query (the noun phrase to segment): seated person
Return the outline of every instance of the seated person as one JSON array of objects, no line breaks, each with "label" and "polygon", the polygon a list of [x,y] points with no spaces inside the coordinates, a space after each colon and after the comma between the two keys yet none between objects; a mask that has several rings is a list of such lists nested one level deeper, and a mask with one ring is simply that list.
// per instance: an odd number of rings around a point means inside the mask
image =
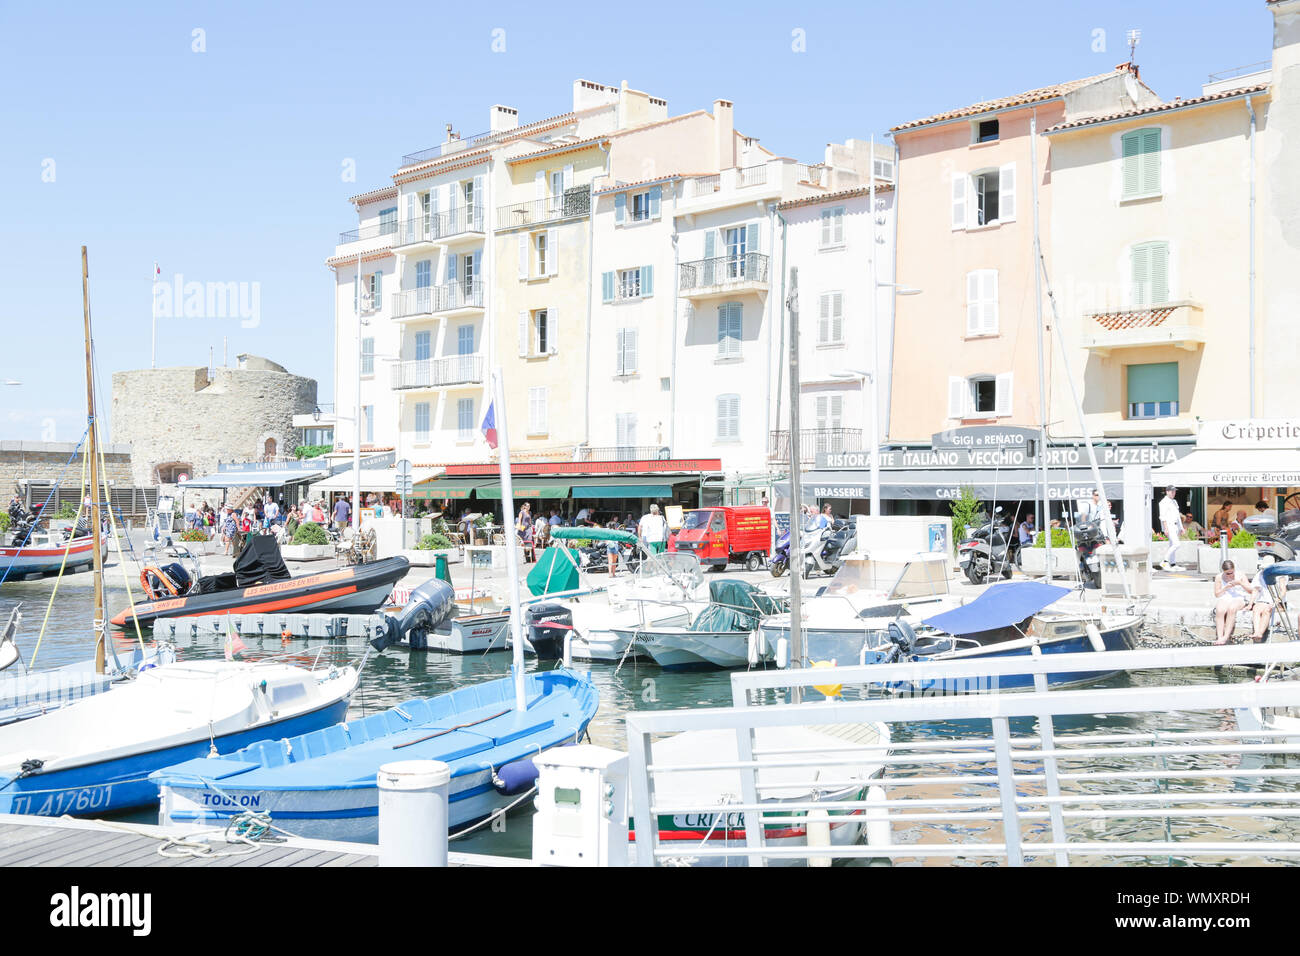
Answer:
[{"label": "seated person", "polygon": [[1233,560],[1227,560],[1222,563],[1220,574],[1215,577],[1214,585],[1216,632],[1216,645],[1224,645],[1230,642],[1235,630],[1237,612],[1254,602],[1255,586],[1245,578],[1237,574]]}]

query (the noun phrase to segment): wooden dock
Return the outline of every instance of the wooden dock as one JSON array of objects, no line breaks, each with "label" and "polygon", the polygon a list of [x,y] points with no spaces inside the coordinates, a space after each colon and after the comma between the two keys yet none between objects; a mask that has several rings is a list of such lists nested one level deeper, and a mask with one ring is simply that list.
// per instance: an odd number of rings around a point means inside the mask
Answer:
[{"label": "wooden dock", "polygon": [[[295,838],[259,841],[253,846],[226,842],[223,829],[155,825],[109,821],[0,814],[0,866],[101,867],[242,866],[263,867],[378,867],[379,848],[375,845]],[[448,861],[450,866],[532,866],[531,860],[451,852]],[[191,844],[209,842],[213,852],[205,853]]]}]

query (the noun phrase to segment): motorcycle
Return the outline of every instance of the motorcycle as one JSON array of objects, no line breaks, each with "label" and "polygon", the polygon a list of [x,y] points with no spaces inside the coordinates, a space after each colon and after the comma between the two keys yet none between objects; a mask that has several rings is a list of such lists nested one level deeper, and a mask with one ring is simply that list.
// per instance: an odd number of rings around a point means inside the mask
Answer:
[{"label": "motorcycle", "polygon": [[820,571],[831,577],[841,568],[845,556],[856,549],[856,530],[852,523],[843,519],[835,519],[831,527],[822,530],[820,534],[814,531],[807,532],[803,544],[803,553],[804,577],[810,577],[814,571]]},{"label": "motorcycle", "polygon": [[1294,561],[1300,553],[1300,492],[1289,495],[1283,502],[1280,522],[1270,514],[1262,514],[1249,517],[1243,523],[1244,530],[1256,536],[1256,550],[1260,566],[1275,561]]},{"label": "motorcycle", "polygon": [[1021,565],[1020,542],[1011,532],[1001,514],[1003,509],[999,506],[994,512],[993,520],[975,530],[968,539],[961,542],[958,547],[958,562],[970,582],[974,584],[984,584],[997,577],[1011,578],[1012,566],[1018,569]]},{"label": "motorcycle", "polygon": [[1104,539],[1099,523],[1092,521],[1077,524],[1074,529],[1075,548],[1078,558],[1080,580],[1085,587],[1101,588],[1100,556],[1098,550]]},{"label": "motorcycle", "polygon": [[769,561],[769,569],[772,577],[780,577],[789,569],[790,533],[787,529],[778,538],[772,556]]}]

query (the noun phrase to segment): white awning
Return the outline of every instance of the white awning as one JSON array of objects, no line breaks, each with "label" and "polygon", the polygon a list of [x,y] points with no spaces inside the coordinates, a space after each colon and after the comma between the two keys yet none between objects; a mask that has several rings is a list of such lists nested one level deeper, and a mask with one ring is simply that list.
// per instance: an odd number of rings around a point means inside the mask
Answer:
[{"label": "white awning", "polygon": [[1300,449],[1212,449],[1204,448],[1195,450],[1180,460],[1152,469],[1152,481],[1157,487],[1168,484],[1198,487],[1243,486],[1300,486]]},{"label": "white awning", "polygon": [[308,471],[300,469],[280,469],[261,468],[253,470],[239,470],[221,471],[177,484],[182,489],[223,489],[253,487],[258,488],[280,488],[286,485],[311,481],[325,474],[324,470]]},{"label": "white awning", "polygon": [[[387,492],[391,493],[396,491],[396,467],[387,468],[363,468],[358,471],[361,477],[360,486],[361,491]],[[354,473],[351,469],[335,474],[313,484],[312,489],[317,492],[351,492],[354,487]],[[443,469],[437,468],[412,468],[413,483],[418,483],[441,474]]]}]

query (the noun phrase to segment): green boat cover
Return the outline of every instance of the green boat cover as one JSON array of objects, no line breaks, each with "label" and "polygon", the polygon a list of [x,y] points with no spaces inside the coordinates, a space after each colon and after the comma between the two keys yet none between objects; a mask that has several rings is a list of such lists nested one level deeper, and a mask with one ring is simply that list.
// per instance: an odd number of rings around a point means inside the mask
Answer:
[{"label": "green boat cover", "polygon": [[564,591],[574,590],[579,587],[579,573],[571,555],[566,553],[567,549],[555,547],[547,547],[526,577],[526,583],[532,595],[537,596]]},{"label": "green boat cover", "polygon": [[691,631],[724,632],[746,632],[754,630],[763,616],[779,613],[788,610],[784,603],[747,582],[731,579],[710,582],[710,604],[690,625]]},{"label": "green boat cover", "polygon": [[576,540],[589,539],[587,540],[616,541],[634,544],[637,540],[637,536],[630,532],[620,530],[594,527],[555,527],[550,529],[550,536],[555,539]]}]

